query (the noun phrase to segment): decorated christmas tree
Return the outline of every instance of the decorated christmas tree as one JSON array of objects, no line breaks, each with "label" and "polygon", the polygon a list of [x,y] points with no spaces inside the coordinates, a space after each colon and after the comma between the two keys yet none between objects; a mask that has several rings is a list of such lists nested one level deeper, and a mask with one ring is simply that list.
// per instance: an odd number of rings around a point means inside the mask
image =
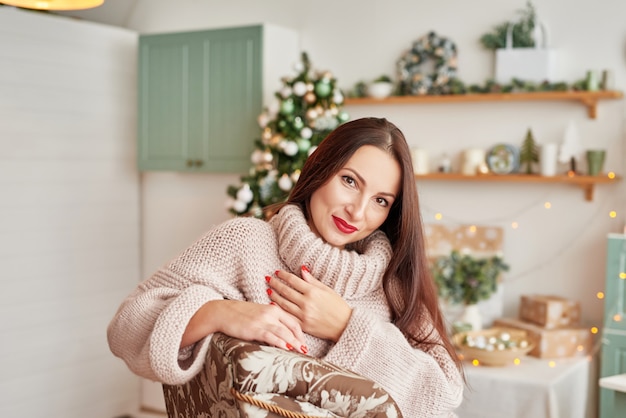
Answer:
[{"label": "decorated christmas tree", "polygon": [[282,88],[275,93],[275,101],[259,115],[258,122],[261,129],[261,138],[255,140],[255,149],[250,157],[252,165],[248,174],[241,177],[241,184],[229,186],[227,190],[228,197],[227,208],[233,215],[243,215],[264,218],[263,208],[268,205],[284,201],[288,196],[298,178],[305,161],[327,135],[340,124],[348,120],[348,114],[342,110],[344,95],[336,85],[336,80],[329,71],[314,71],[306,53],[302,53],[301,62],[295,64],[295,69],[298,74],[294,77],[285,77],[281,80],[283,84]]}]

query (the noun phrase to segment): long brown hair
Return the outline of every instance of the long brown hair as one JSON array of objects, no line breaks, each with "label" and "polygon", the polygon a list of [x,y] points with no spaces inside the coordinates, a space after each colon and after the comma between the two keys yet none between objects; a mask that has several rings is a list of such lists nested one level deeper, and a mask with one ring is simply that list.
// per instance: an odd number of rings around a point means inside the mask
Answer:
[{"label": "long brown hair", "polygon": [[[285,204],[298,204],[308,220],[310,196],[342,168],[357,150],[364,145],[372,145],[391,155],[401,166],[401,189],[391,208],[387,218],[380,228],[389,237],[393,250],[393,254],[383,279],[383,286],[387,300],[392,312],[392,321],[409,339],[418,344],[442,344],[461,370],[460,362],[448,337],[442,313],[439,308],[437,289],[431,274],[425,251],[422,222],[410,151],[404,135],[395,125],[383,118],[362,118],[342,124],[329,134],[306,161],[300,175],[299,179]],[[417,326],[424,321],[431,322],[439,335],[440,341],[432,332],[431,328]]]}]

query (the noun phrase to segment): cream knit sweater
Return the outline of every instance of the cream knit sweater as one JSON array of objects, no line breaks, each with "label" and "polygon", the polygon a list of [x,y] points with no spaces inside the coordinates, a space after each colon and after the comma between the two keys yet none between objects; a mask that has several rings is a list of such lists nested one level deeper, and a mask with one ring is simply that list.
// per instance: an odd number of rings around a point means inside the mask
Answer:
[{"label": "cream knit sweater", "polygon": [[353,307],[353,313],[343,334],[336,344],[307,335],[309,355],[319,357],[376,381],[391,394],[407,418],[451,415],[462,399],[463,381],[454,363],[442,347],[414,348],[390,321],[390,312],[382,287],[382,276],[391,256],[391,246],[385,235],[379,231],[343,251],[325,243],[310,230],[300,209],[292,205],[284,207],[268,222],[252,218],[234,218],[214,227],[183,253],[139,285],[123,302],[108,328],[108,340],[112,352],[123,359],[133,372],[145,378],[170,384],[177,384],[189,380],[199,371],[206,356],[211,336],[206,337],[187,350],[179,350],[180,341],[190,318],[206,301],[226,298],[266,304],[270,302],[264,277],[281,268],[298,274],[302,265],[306,265],[314,276],[339,293]]}]

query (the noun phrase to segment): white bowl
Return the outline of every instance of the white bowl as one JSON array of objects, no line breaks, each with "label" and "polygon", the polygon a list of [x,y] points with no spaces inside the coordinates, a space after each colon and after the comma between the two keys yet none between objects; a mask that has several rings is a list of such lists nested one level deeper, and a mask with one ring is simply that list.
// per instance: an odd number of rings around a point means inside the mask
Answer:
[{"label": "white bowl", "polygon": [[369,96],[375,98],[385,98],[390,96],[392,92],[394,87],[393,83],[387,82],[375,82],[368,85],[367,91]]}]

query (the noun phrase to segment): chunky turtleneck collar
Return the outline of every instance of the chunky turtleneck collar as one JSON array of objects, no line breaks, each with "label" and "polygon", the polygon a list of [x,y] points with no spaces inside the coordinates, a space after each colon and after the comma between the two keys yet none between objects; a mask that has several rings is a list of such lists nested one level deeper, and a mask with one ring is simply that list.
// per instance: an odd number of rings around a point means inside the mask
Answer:
[{"label": "chunky turtleneck collar", "polygon": [[354,250],[340,249],[325,242],[310,229],[302,211],[297,205],[286,205],[268,221],[277,234],[280,257],[292,272],[299,273],[302,265],[306,265],[314,276],[346,298],[354,298],[361,297],[380,287],[383,274],[389,263],[392,253],[391,246],[385,234],[381,231],[377,231],[366,238],[351,245]]}]

